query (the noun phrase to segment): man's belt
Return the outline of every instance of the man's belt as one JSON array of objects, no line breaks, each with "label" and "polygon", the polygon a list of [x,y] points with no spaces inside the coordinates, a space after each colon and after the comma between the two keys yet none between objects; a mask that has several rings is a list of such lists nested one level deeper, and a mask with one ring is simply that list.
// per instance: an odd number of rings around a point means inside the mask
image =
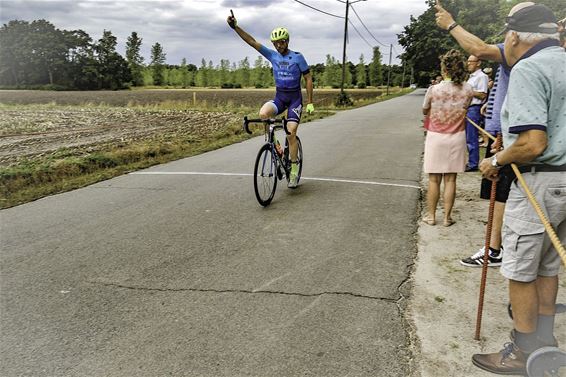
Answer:
[{"label": "man's belt", "polygon": [[544,164],[540,164],[536,165],[526,165],[518,166],[518,170],[522,173],[526,173],[547,172],[557,172],[566,171],[566,164],[556,166]]},{"label": "man's belt", "polygon": [[474,107],[481,106],[484,104],[472,104],[467,107]]}]

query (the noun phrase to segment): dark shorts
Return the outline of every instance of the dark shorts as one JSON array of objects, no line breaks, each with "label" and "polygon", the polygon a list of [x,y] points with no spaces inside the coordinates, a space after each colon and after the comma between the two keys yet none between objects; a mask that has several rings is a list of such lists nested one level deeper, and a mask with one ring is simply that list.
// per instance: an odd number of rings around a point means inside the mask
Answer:
[{"label": "dark shorts", "polygon": [[[497,202],[506,203],[509,195],[510,189],[512,184],[516,178],[516,176],[510,165],[505,165],[500,169],[499,174],[499,180],[497,184],[495,199]],[[480,198],[489,200],[491,192],[492,181],[486,179],[482,179],[481,183]],[[485,157],[488,158],[494,155],[490,152],[493,141],[490,139],[486,148],[486,153]]]},{"label": "dark shorts", "polygon": [[296,122],[300,123],[301,116],[302,110],[302,94],[300,90],[296,91],[291,91],[289,92],[277,90],[275,98],[271,102],[276,106],[277,110],[277,115],[282,113],[288,109],[287,116],[287,120]]}]

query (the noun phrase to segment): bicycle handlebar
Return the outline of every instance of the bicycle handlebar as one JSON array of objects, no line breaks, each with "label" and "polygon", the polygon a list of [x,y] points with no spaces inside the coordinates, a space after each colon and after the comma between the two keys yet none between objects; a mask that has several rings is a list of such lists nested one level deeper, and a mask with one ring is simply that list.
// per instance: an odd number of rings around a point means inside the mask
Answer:
[{"label": "bicycle handlebar", "polygon": [[290,133],[287,128],[287,119],[284,117],[280,119],[250,119],[246,116],[245,115],[243,124],[243,128],[248,134],[252,134],[252,133],[249,129],[248,125],[251,123],[257,123],[278,124],[282,124],[282,126],[286,134],[286,135],[290,135]]}]

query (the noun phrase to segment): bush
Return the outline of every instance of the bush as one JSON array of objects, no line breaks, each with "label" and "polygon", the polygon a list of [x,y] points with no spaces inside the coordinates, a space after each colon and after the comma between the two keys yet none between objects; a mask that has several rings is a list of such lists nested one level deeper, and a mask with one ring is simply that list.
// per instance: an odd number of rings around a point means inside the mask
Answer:
[{"label": "bush", "polygon": [[341,92],[337,97],[335,104],[338,107],[347,106],[351,106],[353,105],[353,101],[349,95],[345,92]]}]

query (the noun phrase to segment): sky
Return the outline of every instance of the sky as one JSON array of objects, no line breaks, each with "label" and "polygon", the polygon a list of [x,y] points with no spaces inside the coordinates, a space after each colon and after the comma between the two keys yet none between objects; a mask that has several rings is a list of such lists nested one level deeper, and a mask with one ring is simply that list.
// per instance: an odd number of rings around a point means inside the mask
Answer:
[{"label": "sky", "polygon": [[[190,63],[200,66],[203,58],[217,66],[222,58],[236,64],[247,56],[252,66],[259,53],[242,41],[234,31],[228,27],[226,20],[232,8],[239,25],[259,42],[273,48],[268,38],[272,29],[282,26],[288,28],[290,35],[290,49],[302,53],[309,64],[325,63],[327,53],[341,61],[343,48],[345,3],[340,0],[121,0],[0,0],[0,25],[14,19],[29,21],[45,19],[60,29],[69,30],[82,29],[97,41],[105,30],[110,30],[118,40],[117,51],[124,55],[126,40],[134,30],[142,39],[141,52],[148,64],[151,46],[157,42],[164,48],[167,64],[180,64],[184,57]],[[385,63],[389,63],[389,44],[393,44],[393,65],[401,62],[395,57],[404,51],[397,43],[397,36],[410,21],[410,15],[419,16],[426,8],[425,0],[363,0],[351,5],[349,13],[347,59],[357,65],[362,54],[367,65],[372,59],[372,46],[379,46]]]}]

